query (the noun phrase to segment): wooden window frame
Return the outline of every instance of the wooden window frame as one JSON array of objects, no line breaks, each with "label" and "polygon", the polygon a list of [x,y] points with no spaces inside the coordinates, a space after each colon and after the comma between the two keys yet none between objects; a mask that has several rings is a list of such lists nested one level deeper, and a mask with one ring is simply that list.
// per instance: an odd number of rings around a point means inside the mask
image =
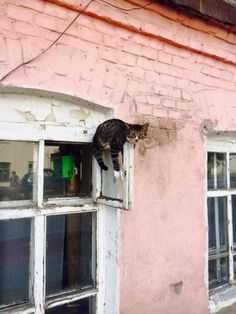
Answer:
[{"label": "wooden window frame", "polygon": [[[10,201],[14,208],[8,207],[9,202],[1,202],[0,215],[0,220],[5,220],[31,218],[32,222],[31,236],[32,236],[30,253],[31,259],[30,266],[31,276],[29,281],[30,301],[33,305],[23,305],[1,309],[0,313],[29,313],[44,314],[46,309],[92,296],[96,296],[96,313],[104,312],[105,308],[108,312],[115,312],[117,305],[116,298],[112,297],[112,303],[109,296],[116,294],[118,281],[117,274],[117,242],[114,246],[114,237],[117,237],[119,230],[119,218],[120,214],[119,209],[126,206],[110,199],[109,202],[94,202],[95,192],[99,190],[101,176],[99,173],[99,168],[93,159],[93,197],[89,198],[71,198],[53,201],[53,207],[50,201],[46,202],[43,199],[43,179],[44,157],[44,146],[46,138],[55,141],[78,142],[78,132],[85,143],[91,142],[91,137],[77,130],[76,132],[72,129],[67,135],[63,134],[62,139],[59,135],[57,127],[49,127],[49,130],[42,135],[37,131],[33,125],[27,125],[27,131],[21,129],[21,125],[14,123],[3,123],[0,133],[0,140],[29,141],[38,143],[38,149],[34,157],[37,161],[37,177],[36,188],[37,190],[35,204],[23,203],[20,201]],[[45,275],[46,217],[52,215],[80,213],[86,212],[96,212],[96,222],[97,228],[93,230],[96,234],[96,241],[93,245],[99,249],[93,257],[94,263],[98,267],[94,271],[95,280],[97,284],[95,288],[92,288],[88,291],[75,291],[49,301],[45,301]],[[108,268],[112,279],[108,286],[113,286],[114,290],[107,291],[106,286],[107,270]],[[108,249],[113,252],[113,257],[108,261],[106,257]],[[125,203],[127,206],[132,203],[126,198]],[[20,127],[19,132],[14,131]],[[75,133],[75,137],[70,135]],[[126,158],[130,158],[129,154]]]}]

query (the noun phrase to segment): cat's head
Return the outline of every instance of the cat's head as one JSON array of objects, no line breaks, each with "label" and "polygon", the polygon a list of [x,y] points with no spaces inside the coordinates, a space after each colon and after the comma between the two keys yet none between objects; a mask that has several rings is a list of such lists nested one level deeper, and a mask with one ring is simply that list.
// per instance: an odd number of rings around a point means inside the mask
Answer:
[{"label": "cat's head", "polygon": [[137,143],[139,139],[143,139],[146,138],[147,134],[147,130],[149,125],[149,123],[145,123],[144,125],[134,124],[130,124],[126,123],[126,137],[128,142],[135,144]]}]

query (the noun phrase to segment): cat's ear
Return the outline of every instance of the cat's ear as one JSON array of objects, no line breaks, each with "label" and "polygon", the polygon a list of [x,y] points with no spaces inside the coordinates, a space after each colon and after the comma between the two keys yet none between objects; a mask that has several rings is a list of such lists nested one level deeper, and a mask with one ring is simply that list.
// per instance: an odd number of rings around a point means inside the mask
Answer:
[{"label": "cat's ear", "polygon": [[125,122],[125,125],[126,129],[130,129],[130,124],[129,124]]},{"label": "cat's ear", "polygon": [[149,124],[149,123],[145,123],[143,126],[143,129],[146,134]]}]

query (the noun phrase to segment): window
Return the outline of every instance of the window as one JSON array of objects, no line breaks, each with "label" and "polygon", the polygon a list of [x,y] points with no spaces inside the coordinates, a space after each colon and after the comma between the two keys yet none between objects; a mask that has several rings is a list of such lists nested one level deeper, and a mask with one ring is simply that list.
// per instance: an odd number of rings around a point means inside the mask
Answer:
[{"label": "window", "polygon": [[[7,175],[2,175],[3,181],[0,181],[0,307],[0,312],[49,314],[54,313],[73,313],[93,314],[117,312],[116,294],[118,281],[117,270],[119,223],[120,208],[131,209],[132,202],[132,146],[126,145],[124,156],[124,166],[126,170],[124,181],[114,181],[113,171],[102,173],[91,153],[92,137],[98,124],[111,117],[109,109],[64,95],[56,96],[52,94],[50,98],[42,97],[42,90],[39,97],[7,94],[0,96],[0,106],[8,106],[7,122],[0,115],[0,163],[9,165]],[[24,107],[35,116],[35,121],[26,121],[22,111]],[[45,119],[53,112],[55,121]]]},{"label": "window", "polygon": [[0,182],[8,182],[10,177],[10,163],[8,162],[0,162]]},{"label": "window", "polygon": [[208,211],[208,240],[209,262],[208,267],[209,289],[211,290],[224,285],[231,284],[236,281],[236,158],[235,147],[224,145],[218,146],[218,151],[212,147],[208,154],[207,170],[208,180],[208,199],[207,203]]},{"label": "window", "polygon": [[[4,145],[4,150],[0,150],[0,158],[14,169],[6,182],[0,186],[0,205],[2,213],[0,223],[0,249],[1,253],[0,264],[0,311],[12,308],[18,313],[20,309],[29,313],[80,313],[95,313],[95,306],[97,291],[97,256],[97,206],[92,203],[92,155],[88,144],[54,141],[0,141],[0,148]],[[80,203],[80,207],[70,206],[71,199],[73,205],[80,200],[83,204],[87,205],[86,209]],[[15,207],[14,211],[6,208]],[[57,306],[59,300],[62,306]]]}]

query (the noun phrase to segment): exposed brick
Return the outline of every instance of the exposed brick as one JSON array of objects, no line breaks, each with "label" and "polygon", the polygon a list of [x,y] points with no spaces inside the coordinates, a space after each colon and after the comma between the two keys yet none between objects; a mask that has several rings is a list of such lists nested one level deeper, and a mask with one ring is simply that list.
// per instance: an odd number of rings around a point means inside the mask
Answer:
[{"label": "exposed brick", "polygon": [[167,130],[160,129],[158,132],[157,136],[157,140],[158,140],[160,146],[164,145],[165,144],[169,143],[169,135]]},{"label": "exposed brick", "polygon": [[160,129],[170,130],[174,130],[175,128],[175,122],[173,120],[167,119],[160,119],[159,123],[160,127]]},{"label": "exposed brick", "polygon": [[176,140],[177,136],[177,131],[175,130],[169,130],[168,133],[169,142],[173,142],[171,141]]}]

